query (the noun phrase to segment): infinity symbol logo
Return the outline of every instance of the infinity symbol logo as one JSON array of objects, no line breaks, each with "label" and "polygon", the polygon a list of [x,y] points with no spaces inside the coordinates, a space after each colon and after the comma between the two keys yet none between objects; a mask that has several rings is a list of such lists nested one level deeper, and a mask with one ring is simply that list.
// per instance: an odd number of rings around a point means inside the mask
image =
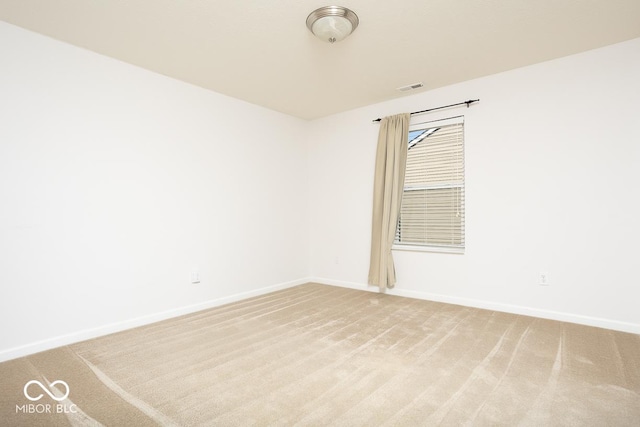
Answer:
[{"label": "infinity symbol logo", "polygon": [[26,398],[32,401],[37,401],[44,397],[42,393],[35,397],[30,396],[28,392],[28,387],[32,384],[36,384],[46,393],[54,400],[61,401],[67,398],[69,394],[69,387],[67,383],[61,380],[56,380],[50,384],[51,388],[57,384],[63,384],[66,390],[65,394],[61,397],[57,397],[52,394],[49,389],[40,382],[36,380],[32,380],[25,384],[23,391]]}]

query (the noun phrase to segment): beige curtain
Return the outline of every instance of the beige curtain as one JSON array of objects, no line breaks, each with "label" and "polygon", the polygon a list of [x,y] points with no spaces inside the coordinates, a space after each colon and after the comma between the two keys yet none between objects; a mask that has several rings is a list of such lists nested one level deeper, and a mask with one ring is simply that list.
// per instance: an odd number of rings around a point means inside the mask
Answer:
[{"label": "beige curtain", "polygon": [[387,288],[393,288],[396,282],[395,270],[391,250],[395,236],[397,221],[401,204],[406,166],[408,133],[410,114],[405,113],[383,118],[380,124],[375,170],[370,268],[368,280],[369,284],[378,286],[382,292]]}]

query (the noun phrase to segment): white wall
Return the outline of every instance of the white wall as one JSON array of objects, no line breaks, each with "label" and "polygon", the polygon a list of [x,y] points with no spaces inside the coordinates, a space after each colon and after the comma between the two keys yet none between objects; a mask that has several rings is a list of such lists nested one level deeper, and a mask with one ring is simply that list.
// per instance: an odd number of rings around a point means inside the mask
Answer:
[{"label": "white wall", "polygon": [[[0,360],[295,283],[308,274],[308,237],[306,147],[303,141],[306,122],[179,82],[0,22]],[[199,267],[202,283],[190,284],[190,271]]]},{"label": "white wall", "polygon": [[[640,183],[640,38],[624,43],[343,113],[313,122],[309,144],[310,171],[311,273],[315,280],[365,289],[368,273],[374,160],[378,126],[370,121],[377,117],[480,98],[480,104],[412,117],[412,123],[465,114],[466,158],[466,253],[462,255],[394,251],[398,281],[394,293],[566,320],[640,333],[639,285],[640,197],[637,187]],[[539,271],[549,272],[550,287],[537,285]]]}]

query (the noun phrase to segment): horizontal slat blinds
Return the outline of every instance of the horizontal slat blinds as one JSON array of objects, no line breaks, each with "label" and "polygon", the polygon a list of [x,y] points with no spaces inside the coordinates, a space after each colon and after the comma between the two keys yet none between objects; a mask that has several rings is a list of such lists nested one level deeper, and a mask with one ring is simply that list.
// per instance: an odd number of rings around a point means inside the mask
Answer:
[{"label": "horizontal slat blinds", "polygon": [[450,122],[434,122],[430,124],[423,124],[409,133],[409,141],[404,190],[396,237],[396,244],[406,245],[437,246],[464,248],[464,146],[463,123],[461,119]]}]

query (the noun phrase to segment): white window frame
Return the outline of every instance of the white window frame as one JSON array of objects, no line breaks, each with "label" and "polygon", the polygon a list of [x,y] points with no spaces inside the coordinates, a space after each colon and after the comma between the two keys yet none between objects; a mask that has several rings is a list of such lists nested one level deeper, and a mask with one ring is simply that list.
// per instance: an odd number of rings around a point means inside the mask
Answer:
[{"label": "white window frame", "polygon": [[[416,123],[409,126],[409,131],[432,128],[456,124],[463,124],[462,161],[462,184],[444,184],[415,186],[404,186],[404,191],[430,190],[442,188],[462,188],[464,194],[465,189],[464,156],[465,149],[464,132],[464,115],[454,117],[431,121]],[[423,252],[449,253],[454,254],[464,254],[465,248],[465,241],[464,237],[465,231],[464,217],[462,226],[463,242],[461,246],[455,245],[455,246],[432,244],[410,244],[393,242],[392,250]],[[464,213],[464,197],[462,203]]]}]

